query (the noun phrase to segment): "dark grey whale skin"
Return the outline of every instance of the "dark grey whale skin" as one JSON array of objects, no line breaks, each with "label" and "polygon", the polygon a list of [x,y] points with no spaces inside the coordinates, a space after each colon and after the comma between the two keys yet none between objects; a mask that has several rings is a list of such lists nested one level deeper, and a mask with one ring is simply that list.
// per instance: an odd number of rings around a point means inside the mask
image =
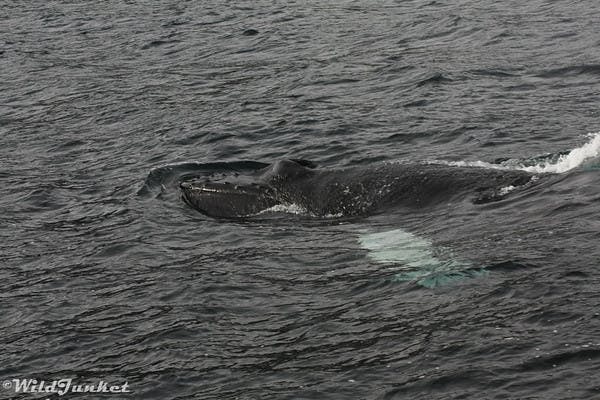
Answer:
[{"label": "dark grey whale skin", "polygon": [[229,182],[205,182],[201,183],[183,182],[181,186],[183,198],[189,205],[207,215],[214,217],[239,218],[253,215],[278,204],[296,204],[314,216],[350,216],[365,215],[392,207],[421,208],[437,204],[445,204],[467,199],[476,204],[486,203],[501,200],[505,195],[501,189],[510,186],[518,187],[530,184],[532,175],[524,171],[417,163],[406,164],[398,163],[386,163],[371,167],[357,167],[334,170],[319,170],[309,162],[298,160],[282,160],[245,176],[243,183],[236,183],[236,178]]}]

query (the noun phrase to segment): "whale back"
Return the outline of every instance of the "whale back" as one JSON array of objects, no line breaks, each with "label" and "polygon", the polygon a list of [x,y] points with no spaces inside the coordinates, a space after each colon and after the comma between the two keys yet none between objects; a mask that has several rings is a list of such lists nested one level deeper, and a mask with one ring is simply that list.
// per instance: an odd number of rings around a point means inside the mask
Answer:
[{"label": "whale back", "polygon": [[255,215],[276,205],[295,205],[315,216],[349,216],[366,215],[374,212],[387,210],[393,207],[402,207],[408,210],[465,201],[478,204],[501,200],[515,188],[527,185],[531,182],[532,175],[524,171],[506,170],[490,168],[453,166],[441,164],[407,163],[385,163],[370,167],[353,167],[341,169],[316,169],[314,164],[307,161],[290,159],[278,161],[261,169],[216,179],[210,179],[200,182],[186,182],[181,184],[182,196],[191,206],[208,215],[218,217],[243,217]]},{"label": "whale back", "polygon": [[282,171],[271,184],[275,185],[279,198],[284,202],[294,203],[304,208],[312,214],[323,216],[328,215],[339,215],[348,216],[369,214],[375,211],[397,207],[420,208],[465,200],[477,204],[501,200],[506,194],[503,189],[522,186],[531,181],[531,174],[523,171],[505,170],[475,167],[458,167],[441,164],[411,164],[391,163],[383,164],[370,168],[355,167],[336,170],[312,170],[296,165],[281,162],[274,166],[275,171]]}]

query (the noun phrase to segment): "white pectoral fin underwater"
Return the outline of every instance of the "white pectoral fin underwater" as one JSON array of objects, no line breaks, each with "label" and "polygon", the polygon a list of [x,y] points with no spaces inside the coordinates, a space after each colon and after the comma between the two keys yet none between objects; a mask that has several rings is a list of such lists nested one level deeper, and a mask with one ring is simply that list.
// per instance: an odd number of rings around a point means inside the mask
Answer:
[{"label": "white pectoral fin underwater", "polygon": [[431,241],[402,229],[393,229],[379,232],[364,232],[358,236],[358,241],[361,247],[366,250],[369,258],[379,263],[387,264],[396,273],[390,280],[400,282],[412,282],[427,288],[433,288],[458,281],[465,278],[487,275],[487,271],[457,257],[448,249],[441,247],[435,247]]}]

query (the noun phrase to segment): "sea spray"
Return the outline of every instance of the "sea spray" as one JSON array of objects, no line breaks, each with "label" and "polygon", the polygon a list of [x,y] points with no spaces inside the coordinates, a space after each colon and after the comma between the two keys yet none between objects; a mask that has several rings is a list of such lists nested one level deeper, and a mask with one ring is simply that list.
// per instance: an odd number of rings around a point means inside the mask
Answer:
[{"label": "sea spray", "polygon": [[573,149],[567,154],[560,156],[556,162],[546,163],[541,163],[533,166],[521,167],[519,169],[529,172],[536,173],[563,173],[583,165],[589,160],[600,156],[600,131],[599,133],[590,134],[591,140],[580,147]]},{"label": "sea spray", "polygon": [[444,164],[451,166],[468,167],[476,167],[506,170],[520,170],[536,174],[551,173],[563,173],[579,167],[584,166],[590,161],[600,157],[600,132],[588,134],[590,140],[581,146],[573,149],[567,153],[561,155],[557,157],[544,157],[544,160],[538,161],[531,165],[526,165],[526,162],[522,160],[508,160],[498,164],[491,163],[483,161],[455,161],[451,162],[435,160],[431,163]]}]

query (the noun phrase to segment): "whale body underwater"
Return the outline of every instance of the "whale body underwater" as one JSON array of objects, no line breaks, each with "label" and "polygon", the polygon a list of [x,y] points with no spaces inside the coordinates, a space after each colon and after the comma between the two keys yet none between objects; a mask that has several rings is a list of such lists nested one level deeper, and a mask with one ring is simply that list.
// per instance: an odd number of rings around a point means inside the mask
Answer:
[{"label": "whale body underwater", "polygon": [[535,180],[533,174],[526,171],[429,163],[385,163],[369,167],[360,166],[340,169],[319,169],[310,161],[289,159],[269,164],[256,163],[256,167],[241,173],[227,173],[217,177],[213,175],[204,178],[186,179],[179,184],[184,201],[195,209],[208,216],[218,218],[241,218],[254,216],[278,206],[297,206],[310,215],[320,217],[340,217],[368,215],[396,207],[413,209],[467,200],[474,204],[483,204],[501,200],[518,189],[530,186]]}]

